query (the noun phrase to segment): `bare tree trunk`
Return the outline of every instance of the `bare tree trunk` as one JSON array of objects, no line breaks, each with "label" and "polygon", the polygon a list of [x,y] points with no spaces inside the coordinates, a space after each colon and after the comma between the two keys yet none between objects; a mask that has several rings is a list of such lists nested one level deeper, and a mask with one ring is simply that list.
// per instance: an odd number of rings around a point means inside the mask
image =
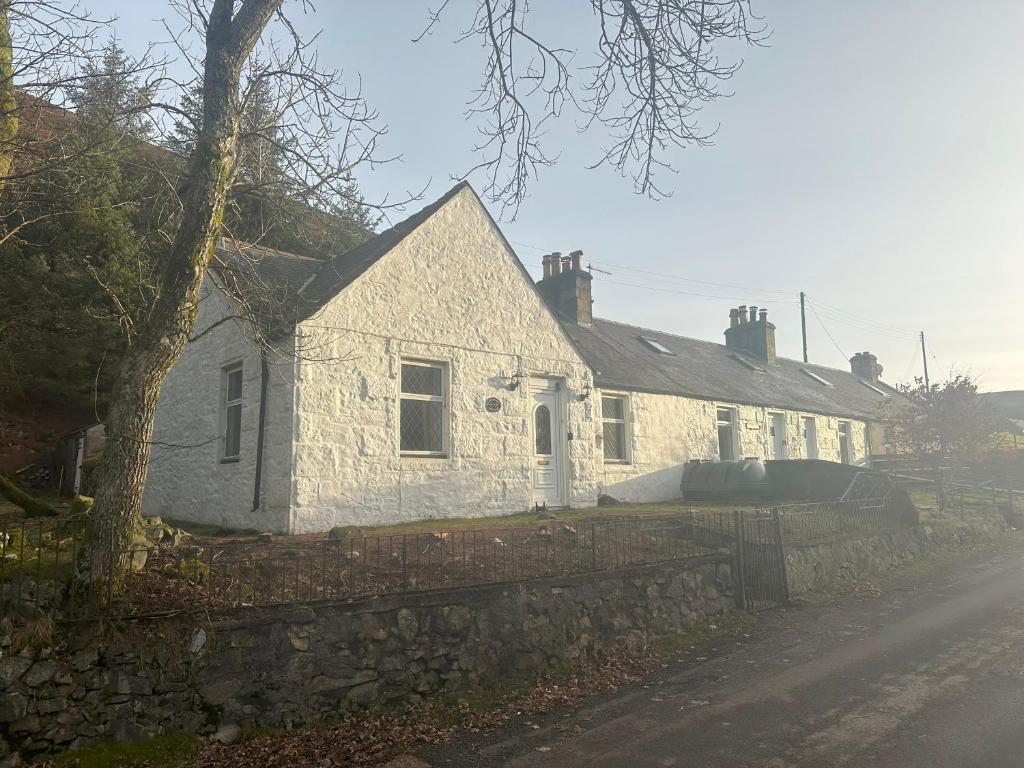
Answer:
[{"label": "bare tree trunk", "polygon": [[10,0],[0,0],[0,194],[5,190],[7,178],[13,165],[14,143],[18,129],[17,106],[13,73],[13,55],[9,16]]},{"label": "bare tree trunk", "polygon": [[162,384],[193,330],[201,285],[219,237],[227,193],[233,178],[240,121],[239,92],[241,70],[264,29],[284,0],[246,0],[234,15],[235,0],[215,0],[206,30],[206,56],[203,81],[203,112],[182,204],[182,218],[161,277],[159,295],[145,327],[126,353],[112,394],[105,450],[97,481],[90,555],[90,579],[95,582],[111,578],[114,588],[127,566],[132,534],[140,526],[142,495],[150,452],[154,412]]}]

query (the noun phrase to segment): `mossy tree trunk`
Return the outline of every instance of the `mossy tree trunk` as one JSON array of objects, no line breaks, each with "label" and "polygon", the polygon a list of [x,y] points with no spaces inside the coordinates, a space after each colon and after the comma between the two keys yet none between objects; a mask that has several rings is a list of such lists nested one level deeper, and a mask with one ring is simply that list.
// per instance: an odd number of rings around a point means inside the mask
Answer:
[{"label": "mossy tree trunk", "polygon": [[58,513],[54,508],[18,488],[11,480],[0,474],[0,495],[23,510],[28,516],[53,516]]},{"label": "mossy tree trunk", "polygon": [[18,129],[17,105],[13,72],[13,53],[10,26],[10,8],[11,0],[0,0],[0,195],[5,190],[7,180],[13,166],[15,140]]},{"label": "mossy tree trunk", "polygon": [[240,125],[240,83],[242,68],[270,20],[284,0],[215,0],[208,16],[203,83],[203,110],[182,202],[181,220],[160,278],[158,297],[144,326],[127,351],[115,381],[107,423],[107,441],[97,479],[90,553],[90,572],[92,581],[114,580],[114,587],[127,567],[132,536],[141,523],[141,501],[151,447],[154,411],[162,384],[193,330],[201,285],[219,237],[226,197],[233,178]]}]

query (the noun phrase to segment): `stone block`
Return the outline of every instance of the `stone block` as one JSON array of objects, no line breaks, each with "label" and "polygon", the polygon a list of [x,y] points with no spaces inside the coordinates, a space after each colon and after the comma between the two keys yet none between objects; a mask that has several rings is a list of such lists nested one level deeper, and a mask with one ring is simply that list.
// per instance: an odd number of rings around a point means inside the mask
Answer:
[{"label": "stone block", "polygon": [[58,671],[58,664],[53,660],[43,660],[35,663],[31,667],[23,676],[22,682],[29,687],[37,687],[53,680]]},{"label": "stone block", "polygon": [[20,678],[32,665],[32,660],[18,656],[0,656],[0,689],[7,688]]}]

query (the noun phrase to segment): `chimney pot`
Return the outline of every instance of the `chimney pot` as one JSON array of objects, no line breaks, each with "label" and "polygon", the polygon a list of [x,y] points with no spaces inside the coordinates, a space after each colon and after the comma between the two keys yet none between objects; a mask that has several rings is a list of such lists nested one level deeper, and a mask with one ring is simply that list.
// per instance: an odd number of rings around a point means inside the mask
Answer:
[{"label": "chimney pot", "polygon": [[740,305],[737,310],[739,314],[739,322],[742,324],[747,322],[747,305]]},{"label": "chimney pot", "polygon": [[578,272],[582,270],[582,258],[583,254],[582,250],[574,250],[570,255],[572,271]]},{"label": "chimney pot", "polygon": [[757,315],[758,307],[752,304],[749,309],[749,319],[751,323],[757,320]]},{"label": "chimney pot", "polygon": [[550,254],[545,254],[542,259],[543,269],[543,277],[546,278],[550,277],[552,273],[552,258]]},{"label": "chimney pot", "polygon": [[759,320],[762,322],[766,322],[767,320],[768,311],[765,309],[759,309]]},{"label": "chimney pot", "polygon": [[553,252],[551,255],[551,261],[552,275],[559,275],[562,271],[562,260],[560,252]]},{"label": "chimney pot", "polygon": [[730,311],[730,327],[736,327],[739,323],[739,310],[733,307]]}]

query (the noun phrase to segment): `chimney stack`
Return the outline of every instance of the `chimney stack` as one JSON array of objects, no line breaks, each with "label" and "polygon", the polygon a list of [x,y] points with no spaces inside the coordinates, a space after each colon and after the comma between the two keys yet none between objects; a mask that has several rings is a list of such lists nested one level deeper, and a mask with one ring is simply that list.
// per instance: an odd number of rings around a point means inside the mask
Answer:
[{"label": "chimney stack", "polygon": [[582,250],[575,250],[566,257],[562,257],[559,251],[544,257],[545,266],[550,259],[550,271],[545,267],[544,277],[537,285],[543,297],[554,312],[562,318],[580,325],[589,326],[592,322],[592,305],[591,274],[583,269],[582,262],[583,254]]},{"label": "chimney stack", "polygon": [[756,305],[743,305],[730,310],[730,326],[725,330],[726,345],[729,349],[756,357],[771,363],[776,357],[775,326],[767,320],[768,309],[759,309]]},{"label": "chimney stack", "polygon": [[876,356],[869,352],[865,351],[856,353],[850,360],[851,370],[854,375],[861,379],[871,383],[878,383],[883,370],[882,366],[878,364]]}]

